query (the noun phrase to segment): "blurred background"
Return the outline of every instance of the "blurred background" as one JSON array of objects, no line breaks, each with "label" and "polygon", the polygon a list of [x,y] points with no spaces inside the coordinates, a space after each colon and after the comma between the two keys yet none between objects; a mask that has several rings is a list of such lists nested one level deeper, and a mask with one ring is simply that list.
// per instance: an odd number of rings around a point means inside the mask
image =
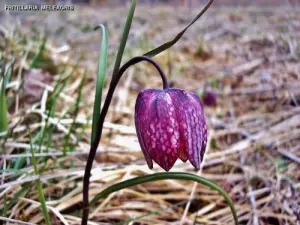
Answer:
[{"label": "blurred background", "polygon": [[[236,207],[240,223],[246,225],[298,225],[300,220],[300,45],[300,2],[295,0],[216,0],[206,14],[189,29],[175,46],[154,58],[164,69],[172,86],[194,92],[202,99],[208,126],[208,144],[201,171],[195,171],[190,164],[177,161],[172,171],[177,171],[194,173],[216,182],[228,192]],[[41,181],[52,224],[80,224],[83,173],[89,149],[96,73],[101,40],[101,34],[93,28],[101,22],[108,28],[109,44],[108,71],[103,94],[105,98],[111,77],[116,53],[130,3],[124,0],[89,0],[48,1],[28,0],[0,0],[0,77],[7,80],[5,91],[8,115],[8,134],[0,134],[0,223],[44,224],[36,184],[37,179]],[[166,180],[144,184],[115,193],[100,201],[91,208],[90,220],[92,224],[176,225],[191,224],[214,225],[233,224],[232,215],[222,196],[207,187],[188,182]],[[147,63],[141,63],[129,69],[120,81],[106,120],[102,137],[92,172],[90,190],[91,196],[121,180],[162,171],[156,164],[153,170],[148,169],[138,142],[133,121],[136,96],[146,88],[162,88],[161,80],[156,71]],[[157,0],[153,1],[139,0],[122,62],[148,51],[171,39],[187,25],[203,8],[206,1]],[[4,11],[4,4],[74,4],[74,11]],[[40,176],[35,176],[32,158],[32,152],[36,158],[35,165],[39,168]]]}]

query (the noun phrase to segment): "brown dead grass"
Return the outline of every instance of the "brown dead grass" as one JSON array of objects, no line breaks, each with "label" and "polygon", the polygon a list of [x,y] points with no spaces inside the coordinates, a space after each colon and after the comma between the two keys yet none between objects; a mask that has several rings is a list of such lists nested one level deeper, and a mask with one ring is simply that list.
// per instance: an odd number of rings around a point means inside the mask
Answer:
[{"label": "brown dead grass", "polygon": [[[177,162],[172,171],[184,171],[196,173],[217,183],[227,190],[234,202],[241,224],[287,224],[294,225],[299,223],[300,207],[300,175],[299,171],[300,157],[300,48],[300,13],[298,9],[282,8],[238,8],[214,8],[198,22],[172,50],[155,58],[165,69],[174,86],[196,92],[205,87],[214,89],[218,96],[218,107],[204,109],[209,126],[209,143],[201,171],[195,172],[188,163]],[[126,12],[121,9],[96,9],[86,7],[74,13],[39,15],[45,17],[42,23],[36,15],[23,17],[22,23],[30,26],[17,28],[30,35],[32,25],[51,29],[50,40],[47,47],[58,68],[67,63],[68,68],[74,64],[79,53],[83,52],[84,56],[78,68],[60,97],[53,122],[55,126],[49,153],[36,153],[36,157],[47,156],[47,161],[41,162],[40,167],[48,165],[48,169],[40,177],[42,181],[53,224],[79,224],[83,172],[89,147],[90,125],[85,132],[82,139],[78,140],[79,129],[89,122],[92,112],[93,93],[99,41],[99,34],[88,29],[87,24],[105,23],[109,30],[111,58],[115,51]],[[168,180],[144,184],[112,194],[91,208],[90,224],[110,224],[136,217],[142,217],[137,221],[128,224],[233,224],[233,219],[228,206],[219,194],[202,185],[186,182]],[[155,71],[146,64],[141,64],[129,70],[120,83],[107,119],[103,136],[92,172],[90,190],[91,197],[110,185],[129,178],[161,171],[156,165],[153,171],[147,168],[137,140],[133,123],[133,111],[137,92],[143,88],[162,87],[161,82]],[[198,10],[190,12],[185,9],[163,8],[152,10],[138,7],[125,58],[138,55],[172,37]],[[38,109],[45,103],[41,99],[35,108],[25,109],[18,107],[10,115],[10,134],[5,142],[0,164],[4,170],[16,158],[23,156],[29,158],[30,154],[24,150],[29,147],[28,131],[23,120],[29,120],[31,132],[35,132],[44,126],[42,118],[47,113]],[[7,219],[0,216],[0,220],[14,223],[41,224],[43,220],[35,186],[33,182],[9,209]],[[57,123],[59,115],[74,104],[78,85],[84,68],[89,71],[83,91],[83,100],[76,123],[79,127],[73,135],[72,143],[79,140],[75,152],[69,152],[67,156],[58,157],[62,149],[65,133],[72,121],[72,114],[68,113]],[[0,205],[4,204],[5,192],[8,200],[13,198],[23,185],[39,178],[34,176],[16,176],[12,173],[2,173],[0,188]],[[16,41],[4,21],[1,28],[7,32],[7,38]],[[54,32],[62,27],[65,31],[55,36]],[[21,64],[19,59],[17,68],[26,68],[28,64]],[[28,166],[22,171],[32,172],[32,167]],[[51,84],[46,89],[51,94]],[[67,167],[72,161],[74,168]],[[16,76],[12,80],[21,79]]]}]

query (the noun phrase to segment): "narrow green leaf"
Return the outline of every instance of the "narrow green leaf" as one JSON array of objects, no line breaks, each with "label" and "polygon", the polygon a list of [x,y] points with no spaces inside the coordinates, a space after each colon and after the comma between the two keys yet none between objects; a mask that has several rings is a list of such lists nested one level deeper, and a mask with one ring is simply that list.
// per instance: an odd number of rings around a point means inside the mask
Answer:
[{"label": "narrow green leaf", "polygon": [[70,142],[70,137],[72,133],[75,129],[75,125],[79,110],[80,103],[82,98],[82,92],[83,86],[85,79],[87,71],[85,70],[82,78],[79,85],[78,89],[78,93],[74,108],[74,112],[72,124],[70,126],[69,131],[67,135],[64,139],[64,143],[63,150],[64,155],[66,155],[67,151],[67,148],[72,149],[72,148],[73,147],[69,146]]},{"label": "narrow green leaf", "polygon": [[127,17],[120,42],[120,45],[118,50],[114,67],[113,72],[112,79],[113,81],[116,77],[119,71],[122,59],[122,58],[127,41],[133,18],[136,6],[137,0],[132,0],[131,3],[131,4]]},{"label": "narrow green leaf", "polygon": [[12,72],[12,68],[14,61],[14,59],[5,67],[5,65],[1,71],[0,84],[0,133],[4,132],[6,133],[8,129],[8,116],[7,111],[8,113],[6,94],[6,86],[8,83]]},{"label": "narrow green leaf", "polygon": [[7,217],[8,206],[7,201],[7,196],[5,192],[4,196],[4,200],[3,215],[5,217]]},{"label": "narrow green leaf", "polygon": [[97,140],[95,140],[98,127],[98,122],[100,118],[101,104],[102,95],[102,91],[104,84],[105,77],[107,68],[108,46],[108,37],[106,29],[102,24],[99,24],[95,29],[101,28],[102,32],[102,40],[99,58],[98,65],[97,79],[96,84],[96,88],[94,106],[93,114],[92,129],[91,141],[92,143]]},{"label": "narrow green leaf", "polygon": [[[13,167],[15,170],[19,170],[24,167],[24,166],[26,162],[26,158],[25,157],[22,157],[18,158],[16,162],[15,162]],[[42,132],[40,130],[32,139],[31,141],[33,145],[35,143],[39,140],[40,140],[41,136],[42,136]],[[26,149],[26,153],[29,152],[30,149]]]},{"label": "narrow green leaf", "polygon": [[[11,209],[16,203],[20,197],[24,196],[26,192],[28,192],[30,189],[31,183],[29,182],[30,183],[26,183],[20,187],[22,188],[13,194],[15,195],[13,195],[11,200],[8,202],[7,207],[6,205],[7,210]],[[3,215],[5,210],[5,208],[2,208],[0,211],[0,215]]]},{"label": "narrow green leaf", "polygon": [[144,55],[149,57],[153,57],[158,54],[159,54],[164,51],[171,47],[180,39],[190,26],[194,24],[207,10],[213,2],[215,0],[210,0],[207,4],[202,10],[187,26],[180,32],[171,40],[150,51],[144,54]]},{"label": "narrow green leaf", "polygon": [[[52,138],[53,130],[56,126],[49,124],[49,120],[51,117],[55,117],[56,104],[59,97],[62,92],[66,86],[67,83],[78,67],[80,58],[78,58],[75,65],[73,65],[71,72],[64,78],[62,78],[64,71],[63,72],[59,74],[59,78],[56,83],[54,87],[53,94],[50,105],[50,108],[47,114],[47,117],[45,122],[45,126],[40,131],[42,135],[41,136],[40,141],[39,148],[38,152],[41,153],[41,148],[46,137],[47,134],[48,136],[48,140],[46,146],[46,148],[44,152],[48,152],[48,148],[50,147],[50,143],[52,142]],[[44,156],[43,161],[47,160]],[[60,118],[64,115],[59,115],[61,116],[58,121],[59,123]]]},{"label": "narrow green leaf", "polygon": [[148,182],[161,180],[170,179],[188,180],[197,182],[210,187],[211,188],[219,192],[225,199],[230,208],[234,218],[235,224],[238,225],[238,220],[235,208],[230,198],[225,190],[213,182],[201,177],[194,174],[185,173],[179,172],[164,172],[162,173],[157,173],[134,178],[120,182],[105,189],[94,197],[91,202],[90,204],[95,204],[99,199],[103,198],[112,193],[123,189]]},{"label": "narrow green leaf", "polygon": [[[45,221],[46,225],[51,225],[51,222],[47,208],[46,202],[43,189],[42,186],[41,180],[39,178],[36,182],[37,188],[39,195],[39,197],[41,205],[42,211]],[[35,175],[40,175],[39,172],[37,165],[37,163],[34,152],[36,150],[33,148],[31,134],[29,127],[28,125],[29,134],[29,136],[30,148],[32,157],[32,162]]]},{"label": "narrow green leaf", "polygon": [[4,82],[5,88],[9,82],[10,78],[12,74],[14,64],[15,60],[15,58],[11,59],[11,60],[7,66],[7,69],[5,71],[4,80],[5,84]]},{"label": "narrow green leaf", "polygon": [[6,133],[8,129],[8,119],[7,110],[6,95],[5,90],[4,79],[2,79],[0,83],[1,87],[0,88],[0,133],[4,132]]},{"label": "narrow green leaf", "polygon": [[35,68],[37,63],[40,59],[42,55],[44,50],[45,50],[45,48],[47,40],[47,35],[45,35],[42,41],[42,44],[41,44],[38,52],[34,58],[33,59],[32,63],[30,64],[30,68]]}]

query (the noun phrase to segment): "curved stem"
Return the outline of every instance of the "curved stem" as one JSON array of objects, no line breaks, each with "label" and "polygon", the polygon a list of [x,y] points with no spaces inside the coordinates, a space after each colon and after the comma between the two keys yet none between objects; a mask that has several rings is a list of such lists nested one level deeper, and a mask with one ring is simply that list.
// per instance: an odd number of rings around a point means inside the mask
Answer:
[{"label": "curved stem", "polygon": [[103,125],[116,87],[120,79],[123,74],[129,67],[138,63],[142,61],[147,61],[154,65],[159,72],[161,77],[163,81],[163,88],[165,89],[169,87],[166,77],[164,73],[160,67],[155,61],[150,58],[146,56],[138,56],[131,59],[121,67],[116,77],[111,81],[109,89],[102,109],[100,115],[99,121],[98,123],[99,129],[97,129],[94,140],[91,144],[89,155],[88,157],[83,180],[83,204],[82,225],[86,225],[87,223],[89,211],[89,182],[90,174],[96,153],[102,134]]},{"label": "curved stem", "polygon": [[111,186],[105,189],[94,197],[90,204],[94,204],[95,203],[100,199],[114,192],[130,187],[147,182],[169,179],[188,180],[197,182],[210,187],[215,190],[219,192],[225,199],[230,208],[234,218],[235,224],[238,225],[238,220],[236,212],[233,204],[230,198],[225,190],[216,184],[202,177],[192,174],[180,172],[165,172],[161,173],[157,173],[140,177],[138,177],[124,181],[121,182]]},{"label": "curved stem", "polygon": [[120,78],[125,71],[131,66],[142,61],[146,61],[152,64],[158,71],[162,79],[163,83],[163,88],[165,89],[169,88],[169,85],[165,74],[162,69],[154,60],[147,56],[138,56],[131,59],[120,68],[119,73],[117,79],[121,79]]}]

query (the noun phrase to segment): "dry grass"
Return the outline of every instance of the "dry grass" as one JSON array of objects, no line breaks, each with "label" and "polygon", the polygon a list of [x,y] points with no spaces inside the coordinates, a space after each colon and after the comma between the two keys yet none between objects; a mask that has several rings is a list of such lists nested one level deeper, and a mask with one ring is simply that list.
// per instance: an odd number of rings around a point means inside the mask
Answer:
[{"label": "dry grass", "polygon": [[[218,95],[218,106],[214,108],[204,108],[209,125],[209,143],[202,169],[196,173],[214,181],[225,188],[233,199],[241,224],[299,224],[300,218],[300,169],[300,62],[300,10],[287,8],[238,8],[216,8],[210,10],[206,16],[189,31],[175,48],[157,57],[157,61],[164,67],[175,87],[197,92],[205,86],[213,89]],[[86,7],[74,13],[54,13],[24,16],[19,23],[14,17],[2,16],[0,30],[6,43],[0,46],[6,58],[17,57],[7,96],[15,98],[10,110],[9,136],[0,139],[3,152],[0,159],[0,165],[3,170],[0,180],[0,206],[7,209],[6,214],[0,217],[0,221],[9,224],[41,224],[43,220],[34,180],[41,179],[53,224],[80,224],[80,210],[83,173],[89,147],[94,84],[100,34],[92,31],[94,24],[103,23],[109,28],[111,57],[115,53],[123,20],[127,11],[120,9],[94,9]],[[145,184],[110,195],[91,208],[90,224],[111,224],[120,222],[132,224],[233,224],[233,219],[229,209],[220,195],[206,187],[194,183],[168,180]],[[108,116],[103,136],[91,176],[90,195],[94,195],[110,185],[129,178],[161,171],[156,165],[153,171],[147,168],[137,140],[133,123],[133,112],[136,95],[142,88],[162,87],[159,76],[154,75],[155,71],[145,63],[133,68],[123,77]],[[196,11],[190,12],[184,9],[161,8],[154,10],[138,8],[125,57],[138,55],[168,39],[188,21]],[[42,70],[49,72],[53,80],[42,80],[35,85],[35,92],[42,91],[32,102],[27,101],[26,92],[17,91],[24,78],[32,59],[40,44],[35,38],[40,29],[42,33],[47,29],[51,30],[43,57],[46,64]],[[47,125],[43,143],[37,135],[35,156],[39,159],[39,168],[43,170],[41,177],[34,176],[30,158],[29,131],[33,137]],[[69,74],[82,52],[79,64],[59,94],[53,113],[48,113],[53,104],[55,82]],[[79,85],[86,67],[88,71],[82,92],[82,101],[74,124],[74,105],[77,98]],[[190,165],[178,162],[172,170],[194,172]],[[22,167],[12,171],[16,161],[24,157]],[[66,136],[69,136],[69,145],[65,144]],[[130,220],[137,217],[137,223]],[[26,36],[27,42],[21,41]]]}]

